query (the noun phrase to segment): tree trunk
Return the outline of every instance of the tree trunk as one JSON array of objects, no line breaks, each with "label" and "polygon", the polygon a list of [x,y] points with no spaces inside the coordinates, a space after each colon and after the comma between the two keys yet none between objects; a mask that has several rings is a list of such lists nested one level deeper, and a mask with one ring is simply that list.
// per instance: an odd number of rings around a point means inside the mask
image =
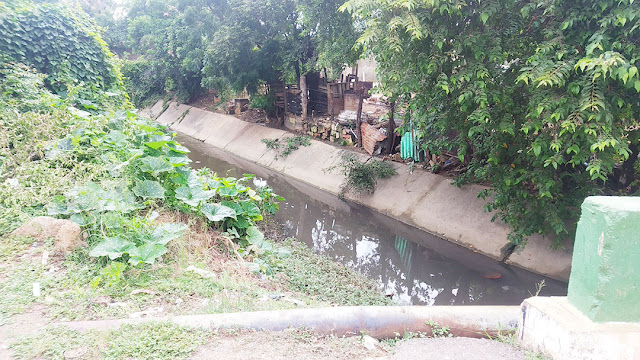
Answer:
[{"label": "tree trunk", "polygon": [[394,116],[396,104],[395,100],[391,105],[389,115],[389,120],[387,128],[387,135],[389,143],[388,154],[390,155],[392,154],[394,150],[395,138],[395,127],[396,129],[395,123]]},{"label": "tree trunk", "polygon": [[284,100],[283,111],[282,120],[280,126],[281,128],[285,126],[285,122],[287,117],[288,109],[288,100],[287,95],[286,80],[283,80],[283,102]]},{"label": "tree trunk", "polygon": [[308,103],[307,88],[306,77],[307,76],[304,75],[300,76],[301,103],[302,111],[302,119],[305,120],[307,119],[307,109]]}]

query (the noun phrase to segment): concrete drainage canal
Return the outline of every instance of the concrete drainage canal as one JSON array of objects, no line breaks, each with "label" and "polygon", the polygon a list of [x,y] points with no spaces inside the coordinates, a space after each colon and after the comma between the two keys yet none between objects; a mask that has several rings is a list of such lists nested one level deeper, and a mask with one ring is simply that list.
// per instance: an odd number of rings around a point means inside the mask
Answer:
[{"label": "concrete drainage canal", "polygon": [[222,151],[214,147],[184,135],[179,135],[177,139],[191,150],[189,157],[193,160],[192,167],[206,167],[221,174],[238,177],[245,173],[252,173],[267,181],[274,191],[285,198],[275,216],[286,236],[294,237],[312,247],[315,251],[358,271],[377,282],[383,291],[393,298],[398,304],[429,305],[518,305],[525,299],[535,294],[542,281],[544,285],[540,291],[540,295],[551,296],[566,296],[567,284],[506,265],[356,204],[346,202],[333,195]]}]

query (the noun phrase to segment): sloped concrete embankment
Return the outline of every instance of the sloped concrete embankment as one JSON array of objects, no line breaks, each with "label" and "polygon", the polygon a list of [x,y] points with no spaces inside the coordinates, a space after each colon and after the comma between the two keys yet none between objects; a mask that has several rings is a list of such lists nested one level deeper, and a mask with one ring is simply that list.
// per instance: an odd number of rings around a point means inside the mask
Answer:
[{"label": "sloped concrete embankment", "polygon": [[[505,257],[501,250],[508,246],[508,228],[498,221],[491,222],[492,214],[483,211],[484,200],[478,198],[476,194],[484,188],[478,185],[469,185],[459,188],[451,184],[451,180],[442,176],[419,170],[410,171],[406,165],[393,163],[399,175],[379,181],[375,194],[359,196],[348,194],[347,198],[379,212],[500,261],[560,280],[567,281],[570,273],[571,255],[569,250],[550,250],[550,240],[539,236],[531,237],[525,249],[521,253],[517,251]],[[284,158],[279,158],[260,141],[264,138],[279,139],[293,136],[291,133],[241,121],[235,117],[216,113],[176,103],[169,103],[168,107],[161,101],[142,113],[173,129],[223,150],[334,194],[338,194],[344,177],[338,170],[328,173],[327,169],[338,165],[343,154],[351,151],[318,141],[312,141],[311,145]],[[365,160],[365,155],[353,152]]]}]

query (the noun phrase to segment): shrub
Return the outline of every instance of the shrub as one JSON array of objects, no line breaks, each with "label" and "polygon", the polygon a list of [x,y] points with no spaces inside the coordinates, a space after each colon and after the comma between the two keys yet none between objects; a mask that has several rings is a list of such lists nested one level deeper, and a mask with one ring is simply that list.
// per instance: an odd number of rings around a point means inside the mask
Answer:
[{"label": "shrub", "polygon": [[341,163],[337,166],[341,168],[346,178],[341,190],[342,194],[352,191],[358,194],[365,193],[374,193],[378,179],[388,178],[396,174],[395,168],[388,162],[374,160],[362,162],[353,154],[346,154],[342,156]]}]

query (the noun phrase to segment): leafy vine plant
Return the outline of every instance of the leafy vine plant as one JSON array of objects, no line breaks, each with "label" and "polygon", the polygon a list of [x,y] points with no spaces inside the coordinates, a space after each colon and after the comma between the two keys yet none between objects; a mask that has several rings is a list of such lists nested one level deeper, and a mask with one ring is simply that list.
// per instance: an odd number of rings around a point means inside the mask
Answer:
[{"label": "leafy vine plant", "polygon": [[96,90],[119,92],[123,90],[122,76],[107,45],[98,34],[98,30],[94,23],[84,14],[78,15],[65,6],[56,4],[36,4],[30,1],[9,1],[0,3],[0,52],[15,61],[30,65],[43,74],[47,74],[46,85],[56,93],[65,93],[69,87],[83,83]]},{"label": "leafy vine plant", "polygon": [[405,118],[425,140],[423,146],[432,153],[455,152],[467,168],[456,180],[458,184],[477,182],[492,186],[479,194],[487,200],[486,208],[511,227],[510,241],[523,245],[531,234],[542,234],[552,237],[556,246],[563,246],[563,240],[571,239],[582,202],[586,196],[602,194],[635,195],[640,188],[638,158],[640,127],[640,89],[638,36],[640,29],[640,6],[635,0],[491,0],[473,1],[451,0],[349,0],[340,8],[366,27],[357,44],[376,59],[381,92],[404,103],[406,109]]},{"label": "leafy vine plant", "polygon": [[188,149],[178,144],[161,126],[140,118],[129,112],[120,112],[110,123],[110,128],[94,127],[84,128],[52,143],[46,156],[51,161],[70,153],[87,161],[97,161],[103,165],[108,176],[99,183],[92,182],[73,188],[62,195],[54,197],[47,209],[50,216],[66,216],[86,229],[90,235],[90,240],[94,245],[88,255],[95,257],[105,257],[111,260],[123,259],[133,266],[152,264],[168,251],[167,244],[184,233],[186,225],[173,223],[155,224],[151,211],[143,211],[159,206],[166,206],[205,217],[213,227],[239,242],[241,253],[262,255],[272,249],[254,223],[263,219],[263,213],[274,213],[278,208],[277,200],[283,200],[267,186],[252,188],[247,185],[254,175],[246,175],[239,179],[228,177],[219,177],[207,169],[194,170],[189,167]]}]

